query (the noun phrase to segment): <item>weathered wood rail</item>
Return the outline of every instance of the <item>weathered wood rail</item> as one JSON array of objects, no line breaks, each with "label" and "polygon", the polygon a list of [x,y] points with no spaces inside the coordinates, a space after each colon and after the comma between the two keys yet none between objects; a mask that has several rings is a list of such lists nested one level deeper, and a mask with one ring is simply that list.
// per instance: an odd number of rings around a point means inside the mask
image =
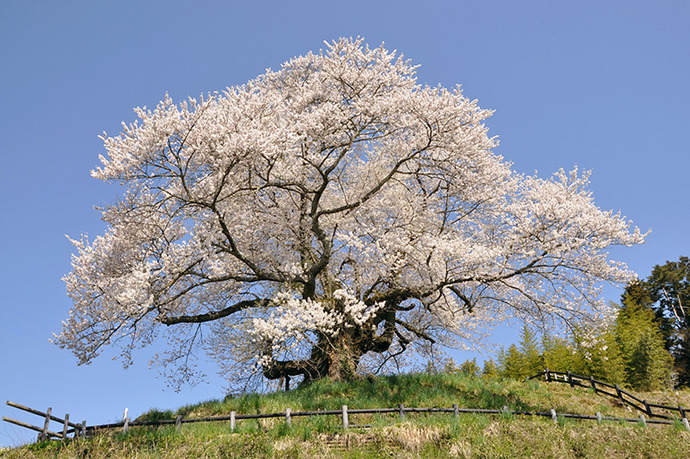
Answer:
[{"label": "weathered wood rail", "polygon": [[[603,394],[618,400],[622,403],[630,406],[650,417],[655,417],[663,419],[672,419],[672,416],[656,412],[653,412],[652,408],[662,409],[671,412],[678,412],[681,419],[687,421],[687,410],[680,404],[674,407],[660,404],[650,403],[645,399],[641,399],[616,385],[597,380],[590,376],[586,377],[568,372],[551,371],[547,369],[542,372],[527,379],[529,380],[534,379],[544,376],[547,382],[553,382],[568,383],[572,388],[576,386],[594,390],[595,394]],[[606,390],[613,389],[613,391]]]}]

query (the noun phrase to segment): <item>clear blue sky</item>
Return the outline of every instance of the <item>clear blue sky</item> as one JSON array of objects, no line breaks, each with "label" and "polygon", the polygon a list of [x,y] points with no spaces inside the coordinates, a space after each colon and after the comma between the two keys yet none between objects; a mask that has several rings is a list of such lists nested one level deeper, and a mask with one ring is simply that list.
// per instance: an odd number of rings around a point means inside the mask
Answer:
[{"label": "clear blue sky", "polygon": [[[92,206],[111,202],[121,191],[89,177],[103,151],[99,133],[118,134],[121,121],[132,121],[134,106],[154,106],[167,92],[177,100],[244,82],[294,56],[323,47],[323,41],[345,36],[363,36],[371,45],[385,44],[420,65],[419,82],[450,87],[461,83],[467,96],[496,111],[487,125],[502,140],[498,152],[514,163],[516,170],[547,176],[561,167],[593,170],[591,189],[600,208],[619,210],[643,230],[653,229],[646,245],[611,253],[645,278],[655,264],[690,254],[688,188],[690,162],[690,2],[684,1],[436,1],[291,1],[120,1],[116,2],[3,0],[0,4],[0,241],[0,401],[11,400],[42,410],[52,405],[54,413],[93,424],[118,419],[126,406],[134,417],[153,407],[170,408],[223,395],[223,382],[209,365],[209,383],[177,393],[165,390],[165,381],[148,369],[146,351],[128,371],[104,354],[90,366],[78,367],[73,356],[48,342],[71,308],[61,277],[69,271],[72,248],[64,235],[101,234],[105,228]],[[1,423],[0,445],[12,445],[35,438],[27,431]],[[2,405],[0,414],[39,424],[39,419]],[[607,299],[618,301],[621,290],[606,289]],[[504,345],[515,336],[509,333],[495,339]]]}]

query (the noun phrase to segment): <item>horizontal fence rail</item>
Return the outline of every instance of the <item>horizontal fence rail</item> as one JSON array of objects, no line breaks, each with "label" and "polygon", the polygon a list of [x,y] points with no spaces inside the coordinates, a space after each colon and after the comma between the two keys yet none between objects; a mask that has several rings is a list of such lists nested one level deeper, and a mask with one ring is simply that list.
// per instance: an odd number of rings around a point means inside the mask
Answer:
[{"label": "horizontal fence rail", "polygon": [[[102,430],[119,429],[125,432],[132,427],[158,427],[174,424],[178,430],[182,424],[205,422],[230,422],[230,432],[236,431],[237,421],[244,420],[282,418],[290,426],[294,417],[327,416],[338,416],[342,418],[342,428],[366,428],[371,426],[350,424],[350,416],[360,414],[396,414],[403,420],[407,413],[452,413],[456,419],[461,414],[475,414],[513,416],[550,417],[556,424],[561,419],[594,420],[600,423],[604,421],[624,422],[642,424],[673,425],[680,421],[690,432],[690,424],[685,416],[680,419],[647,419],[643,413],[637,418],[628,418],[605,416],[598,412],[594,415],[558,413],[553,408],[549,412],[512,410],[505,406],[501,409],[460,408],[457,404],[449,408],[424,408],[406,407],[402,404],[394,408],[380,408],[352,409],[344,405],[338,410],[298,411],[294,412],[288,407],[285,412],[257,414],[239,414],[233,411],[228,415],[194,418],[185,418],[179,415],[174,419],[154,420],[129,420],[126,409],[123,421],[119,422],[88,426],[84,420],[81,424],[69,423],[69,415],[61,419],[51,415],[50,408],[45,413],[8,401],[7,405],[44,417],[46,420],[43,428],[4,417],[4,421],[39,432],[39,441],[55,438],[65,440],[69,433],[73,433],[75,438],[93,435]],[[63,424],[63,433],[52,432],[47,428],[50,419]],[[647,405],[651,406],[667,408],[661,405]]]},{"label": "horizontal fence rail", "polygon": [[[676,407],[651,403],[636,396],[614,384],[614,385],[594,379],[590,376],[586,377],[568,372],[551,371],[547,369],[542,372],[527,379],[530,380],[544,376],[547,382],[555,382],[566,383],[573,387],[577,386],[589,389],[593,389],[596,394],[603,394],[618,400],[622,403],[636,409],[647,416],[670,420],[672,417],[665,414],[657,413],[652,412],[652,408],[662,409],[672,412],[678,412],[681,419],[687,419],[686,409],[680,404]],[[601,388],[613,389],[613,392]]]}]

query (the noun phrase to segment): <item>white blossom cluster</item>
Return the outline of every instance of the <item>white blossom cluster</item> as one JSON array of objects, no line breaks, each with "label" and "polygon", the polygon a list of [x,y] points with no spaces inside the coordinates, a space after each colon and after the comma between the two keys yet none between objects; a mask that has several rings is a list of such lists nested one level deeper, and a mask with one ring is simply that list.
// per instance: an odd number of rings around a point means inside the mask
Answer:
[{"label": "white blossom cluster", "polygon": [[277,343],[303,337],[306,333],[315,331],[329,335],[335,335],[342,320],[337,312],[326,310],[322,303],[308,299],[295,298],[284,295],[275,299],[277,306],[273,307],[267,318],[255,318],[252,322],[252,333],[262,339]]},{"label": "white blossom cluster", "polygon": [[343,312],[338,314],[341,322],[347,328],[351,322],[359,326],[368,323],[375,313],[383,308],[383,302],[377,303],[370,307],[354,296],[352,293],[345,289],[338,289],[333,292],[333,298],[338,302],[342,303],[343,307]]},{"label": "white blossom cluster", "polygon": [[[282,353],[297,353],[296,349],[307,344],[314,345],[314,334],[319,333],[334,339],[342,329],[356,326],[362,326],[368,322],[376,311],[384,305],[378,304],[371,307],[359,300],[350,292],[345,289],[339,289],[333,292],[333,298],[340,307],[309,299],[296,298],[287,293],[279,293],[273,301],[273,305],[266,317],[252,318],[249,332],[256,343],[271,343],[271,356],[278,355]],[[255,356],[261,364],[269,363],[271,357],[257,353]]]}]

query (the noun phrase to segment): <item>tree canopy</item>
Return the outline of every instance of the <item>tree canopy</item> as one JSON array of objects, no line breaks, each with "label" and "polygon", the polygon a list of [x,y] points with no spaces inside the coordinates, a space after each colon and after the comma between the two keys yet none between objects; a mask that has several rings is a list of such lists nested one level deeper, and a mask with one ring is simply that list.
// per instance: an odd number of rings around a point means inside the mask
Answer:
[{"label": "tree canopy", "polygon": [[598,294],[601,282],[626,283],[633,277],[624,264],[608,260],[608,246],[641,244],[645,236],[620,214],[599,210],[587,188],[589,173],[559,171],[547,179],[516,173],[508,162],[491,151],[497,143],[483,122],[492,114],[464,96],[460,90],[418,84],[414,65],[382,47],[370,48],[360,39],[339,39],[320,52],[297,57],[243,85],[176,104],[167,96],[154,109],[136,108],[139,119],[116,136],[102,135],[107,155],[92,176],[124,186],[120,201],[101,209],[108,228],[103,236],[73,240],[77,252],[65,281],[74,306],[55,341],[74,352],[80,363],[87,363],[109,345],[119,346],[127,363],[133,349],[168,335],[170,353],[159,358],[188,378],[189,358],[200,346],[218,359],[224,371],[250,370],[272,380],[294,375],[307,381],[326,376],[348,379],[373,358],[378,368],[407,351],[423,351],[433,344],[456,346],[474,339],[484,324],[515,317],[532,320],[574,321],[607,311]]},{"label": "tree canopy", "polygon": [[681,256],[678,261],[668,261],[663,265],[656,265],[649,276],[641,281],[634,281],[627,286],[622,298],[623,304],[631,307],[638,306],[651,309],[655,314],[657,324],[665,340],[665,348],[673,354],[677,386],[690,386],[690,317],[690,261],[689,257]]}]

